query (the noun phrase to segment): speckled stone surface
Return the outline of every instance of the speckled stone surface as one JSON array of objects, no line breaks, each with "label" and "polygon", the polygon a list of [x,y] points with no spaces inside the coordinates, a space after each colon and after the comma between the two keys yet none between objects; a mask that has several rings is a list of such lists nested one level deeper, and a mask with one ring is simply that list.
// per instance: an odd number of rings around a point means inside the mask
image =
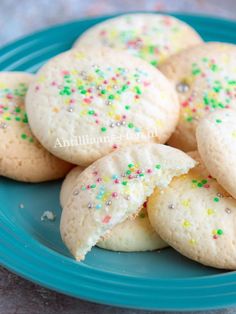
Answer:
[{"label": "speckled stone surface", "polygon": [[[53,1],[47,0],[23,0],[19,1],[15,0],[0,0],[0,46],[24,35],[48,26],[93,15],[100,15],[123,11],[142,10],[150,10],[175,11],[197,13],[201,13],[236,19],[236,0],[170,0],[166,1],[150,0],[123,0],[117,1],[113,0],[91,0],[87,1],[79,0],[57,0]],[[150,314],[155,312],[121,309],[92,303],[72,298],[49,290],[29,282],[11,273],[5,269],[0,267],[0,314],[108,314]],[[208,314],[236,314],[236,308],[204,312]],[[193,312],[198,314],[201,312]]]}]

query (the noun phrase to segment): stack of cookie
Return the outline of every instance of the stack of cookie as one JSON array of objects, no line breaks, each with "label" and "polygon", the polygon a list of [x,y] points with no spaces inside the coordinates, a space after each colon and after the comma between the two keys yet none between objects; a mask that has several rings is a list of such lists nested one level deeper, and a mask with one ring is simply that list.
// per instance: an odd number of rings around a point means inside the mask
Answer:
[{"label": "stack of cookie", "polygon": [[1,73],[0,78],[1,90],[0,125],[3,140],[0,145],[1,159],[0,168],[1,174],[17,180],[36,182],[59,178],[68,173],[62,185],[60,199],[63,210],[61,220],[61,233],[63,241],[78,261],[83,260],[93,246],[115,251],[146,251],[160,249],[170,245],[184,255],[203,264],[215,267],[236,269],[236,231],[234,219],[236,215],[236,189],[234,185],[236,174],[236,114],[233,110],[236,105],[236,47],[230,44],[218,43],[204,43],[199,35],[188,25],[173,17],[154,14],[129,14],[110,19],[87,30],[76,42],[72,49],[49,60],[34,77],[24,73]]}]

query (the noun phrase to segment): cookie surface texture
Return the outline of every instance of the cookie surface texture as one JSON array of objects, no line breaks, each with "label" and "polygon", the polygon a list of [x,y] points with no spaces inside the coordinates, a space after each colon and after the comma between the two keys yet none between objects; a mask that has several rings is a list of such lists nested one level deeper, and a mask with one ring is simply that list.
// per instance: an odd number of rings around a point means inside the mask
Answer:
[{"label": "cookie surface texture", "polygon": [[236,178],[236,111],[228,110],[221,110],[210,114],[199,123],[197,130],[197,139],[199,152],[203,161],[211,175],[226,189],[229,194],[236,198],[236,184],[235,186]]},{"label": "cookie surface texture", "polygon": [[[146,207],[146,202],[143,207],[136,217],[132,219],[127,219],[122,223],[114,227],[106,237],[98,242],[97,246],[108,250],[128,252],[142,251],[146,251],[160,249],[167,246],[167,245],[158,235],[151,225],[148,218]],[[66,207],[66,202],[70,195],[70,193],[74,186],[77,176],[84,170],[80,167],[75,167],[66,177],[61,188],[60,199],[62,207]]]},{"label": "cookie surface texture", "polygon": [[197,146],[195,132],[196,134],[196,128],[200,120],[209,113],[217,109],[236,108],[236,97],[235,93],[236,81],[236,45],[220,43],[206,43],[186,50],[169,59],[169,60],[159,68],[170,80],[175,87],[178,93],[181,107],[179,123],[175,132],[171,137],[168,143],[172,146],[179,148],[186,151],[196,150]]},{"label": "cookie surface texture", "polygon": [[181,177],[175,178],[167,188],[163,190],[162,195],[156,190],[149,199],[148,206],[148,212],[151,223],[161,236],[168,244],[187,257],[208,266],[225,269],[236,269],[236,244],[235,240],[236,234],[236,200],[231,197],[209,174],[199,157],[199,153],[193,153],[191,156],[200,162],[199,164],[187,174]]},{"label": "cookie surface texture", "polygon": [[84,259],[87,252],[103,237],[114,227],[128,218],[138,213],[147,199],[151,194],[155,186],[162,188],[168,185],[173,176],[177,176],[187,172],[191,168],[195,165],[194,160],[184,153],[171,147],[159,144],[140,144],[128,147],[112,153],[96,161],[82,172],[76,179],[76,185],[70,194],[70,196],[63,210],[61,220],[61,232],[62,238],[69,249],[76,259],[80,260]]},{"label": "cookie surface texture", "polygon": [[94,50],[82,51],[71,50],[55,57],[48,62],[39,72],[34,83],[30,85],[26,100],[27,113],[32,130],[44,146],[55,155],[65,160],[81,166],[87,166],[99,158],[120,147],[142,142],[156,142],[165,143],[175,128],[179,114],[179,105],[176,93],[166,78],[156,69],[142,60],[131,56],[122,51],[117,52],[111,49],[102,48]]},{"label": "cookie surface texture", "polygon": [[171,16],[155,14],[129,14],[127,15],[122,15],[105,21],[94,26],[83,33],[76,42],[74,46],[77,48],[96,46],[98,47],[103,46],[112,48],[125,50],[132,55],[143,59],[155,66],[158,66],[171,55],[184,49],[202,42],[202,40],[195,30],[182,21]]},{"label": "cookie surface texture", "polygon": [[25,111],[25,96],[29,85],[33,79],[33,75],[22,72],[0,72],[0,133],[1,137],[0,146],[0,175],[2,175],[16,180],[30,182],[38,182],[56,179],[62,177],[71,169],[71,165],[59,159],[52,155],[44,149],[33,135],[29,127],[27,115]]}]

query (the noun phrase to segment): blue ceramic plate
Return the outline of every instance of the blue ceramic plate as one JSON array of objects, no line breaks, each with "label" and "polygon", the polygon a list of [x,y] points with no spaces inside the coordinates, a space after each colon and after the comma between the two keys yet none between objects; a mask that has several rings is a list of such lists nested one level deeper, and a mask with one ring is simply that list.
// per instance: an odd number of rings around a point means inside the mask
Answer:
[{"label": "blue ceramic plate", "polygon": [[[166,249],[160,252],[142,253],[115,253],[95,248],[87,256],[85,262],[76,263],[61,241],[59,230],[60,210],[59,199],[60,181],[41,184],[26,184],[0,178],[0,263],[12,271],[32,281],[49,288],[69,295],[96,302],[120,306],[144,309],[175,310],[205,309],[227,307],[236,305],[236,272],[226,272],[202,266],[183,257],[171,249]],[[45,61],[59,53],[70,48],[76,38],[87,28],[108,18],[101,18],[82,20],[51,28],[24,38],[5,47],[0,50],[0,70],[13,70],[35,72]],[[180,15],[174,15],[190,24],[202,35],[205,40],[215,40],[235,43],[236,23],[229,21],[200,16]],[[40,217],[46,209],[56,213],[56,222],[41,221]]]}]

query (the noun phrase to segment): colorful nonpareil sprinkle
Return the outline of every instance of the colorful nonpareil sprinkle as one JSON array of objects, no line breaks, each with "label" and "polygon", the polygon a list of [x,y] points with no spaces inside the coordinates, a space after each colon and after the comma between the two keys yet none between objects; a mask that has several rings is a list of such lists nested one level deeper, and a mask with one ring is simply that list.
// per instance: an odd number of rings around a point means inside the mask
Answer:
[{"label": "colorful nonpareil sprinkle", "polygon": [[[28,120],[27,115],[24,108],[24,98],[26,94],[28,87],[23,83],[19,83],[16,88],[13,89],[8,87],[6,83],[0,83],[0,129],[6,129],[13,122],[21,123],[28,125]],[[33,138],[31,132],[26,133],[19,133],[19,137],[23,140],[26,140],[33,143]]]},{"label": "colorful nonpareil sprinkle", "polygon": [[[96,199],[92,202],[89,202],[85,205],[88,209],[98,211],[102,209],[108,210],[111,205],[115,202],[123,199],[129,201],[131,197],[135,199],[135,193],[133,189],[133,184],[143,183],[149,189],[148,185],[145,182],[152,180],[152,175],[155,174],[161,175],[161,166],[159,163],[157,168],[154,164],[153,168],[141,169],[139,164],[135,162],[130,162],[127,166],[122,173],[116,173],[110,176],[105,175],[101,176],[97,170],[92,171],[93,178],[93,182],[89,182],[77,188],[72,192],[75,197],[81,193],[89,193],[94,196],[93,199]],[[110,214],[102,218],[102,224],[108,224],[112,219],[112,215]],[[146,218],[146,213],[145,211],[146,207],[146,203],[143,203],[143,209],[139,214],[139,218]]]},{"label": "colorful nonpareil sprinkle", "polygon": [[[86,118],[96,125],[98,129],[101,133],[105,133],[114,128],[127,128],[137,133],[141,132],[141,128],[129,119],[129,113],[136,110],[142,96],[144,90],[151,84],[147,77],[147,73],[138,69],[131,71],[121,67],[106,67],[102,68],[94,64],[92,69],[86,72],[76,69],[69,71],[65,70],[61,72],[62,78],[62,82],[53,81],[51,85],[62,98],[65,110],[72,114],[74,111],[82,117]],[[41,77],[39,79],[36,91],[40,90]],[[57,108],[51,108],[56,113],[61,111]],[[94,109],[101,106],[101,110]]]},{"label": "colorful nonpareil sprinkle", "polygon": [[[235,77],[231,77],[225,73],[225,69],[226,61],[221,60],[218,65],[216,60],[207,58],[203,58],[197,63],[193,63],[191,72],[189,76],[184,79],[187,82],[191,82],[190,85],[196,86],[193,90],[190,96],[185,100],[181,103],[182,109],[182,120],[185,122],[190,123],[198,120],[207,113],[213,111],[217,109],[226,109],[231,108],[232,102],[236,102],[236,82]],[[197,85],[200,80],[204,81],[205,86],[201,94],[197,89]],[[222,122],[219,118],[216,123],[220,124]]]},{"label": "colorful nonpareil sprinkle", "polygon": [[[105,47],[124,49],[133,55],[146,60],[154,66],[157,66],[172,54],[180,50],[184,45],[188,46],[188,38],[190,35],[190,30],[186,33],[186,26],[179,21],[169,16],[158,15],[154,16],[153,15],[147,16],[143,15],[139,16],[134,14],[120,17],[111,20],[107,22],[97,30],[97,40]],[[86,43],[86,36],[89,41],[90,33],[84,35],[84,40]],[[96,32],[96,28],[91,30],[91,33]],[[185,43],[183,41],[184,34],[186,34]],[[196,38],[196,43],[200,41]]]}]

